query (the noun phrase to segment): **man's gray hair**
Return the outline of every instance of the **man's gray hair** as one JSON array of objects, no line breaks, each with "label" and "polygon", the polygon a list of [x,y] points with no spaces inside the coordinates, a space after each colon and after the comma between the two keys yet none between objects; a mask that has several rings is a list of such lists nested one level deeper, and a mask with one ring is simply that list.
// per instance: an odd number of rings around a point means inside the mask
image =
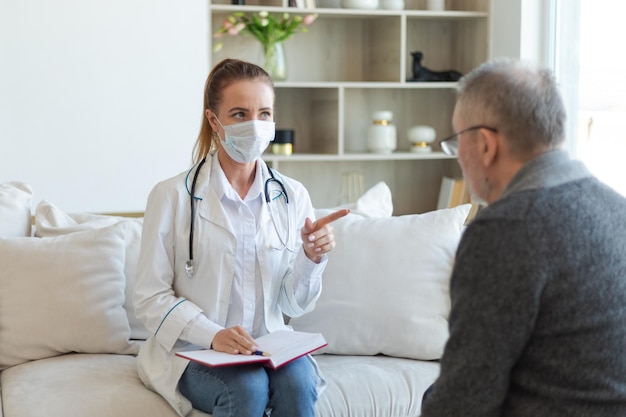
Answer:
[{"label": "man's gray hair", "polygon": [[463,77],[458,83],[458,102],[462,110],[462,114],[473,124],[485,124],[498,129],[509,139],[513,151],[521,153],[531,152],[538,149],[552,149],[560,146],[565,140],[565,125],[566,115],[562,98],[553,75],[549,70],[536,68],[525,62],[504,58],[499,58],[484,63]]}]

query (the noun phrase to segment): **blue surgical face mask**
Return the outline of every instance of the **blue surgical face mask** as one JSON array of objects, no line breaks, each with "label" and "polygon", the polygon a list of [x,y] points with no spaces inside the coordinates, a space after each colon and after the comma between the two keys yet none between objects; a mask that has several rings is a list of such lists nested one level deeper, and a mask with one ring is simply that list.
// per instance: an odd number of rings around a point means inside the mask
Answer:
[{"label": "blue surgical face mask", "polygon": [[224,150],[235,161],[241,163],[249,163],[254,161],[260,157],[273,139],[275,135],[275,123],[270,121],[252,120],[225,126],[216,118],[217,121],[224,130],[225,134],[225,138],[221,138]]}]

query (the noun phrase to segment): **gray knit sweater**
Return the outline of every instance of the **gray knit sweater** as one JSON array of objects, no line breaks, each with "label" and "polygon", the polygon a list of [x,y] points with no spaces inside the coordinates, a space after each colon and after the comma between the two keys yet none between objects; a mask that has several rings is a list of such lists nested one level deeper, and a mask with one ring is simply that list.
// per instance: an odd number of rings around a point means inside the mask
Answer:
[{"label": "gray knit sweater", "polygon": [[484,416],[565,417],[626,416],[626,200],[591,176],[580,162],[570,160],[565,151],[552,151],[529,162],[512,179],[501,199],[484,209],[468,227],[459,245],[450,286],[452,308],[449,322],[450,334],[441,362],[441,374],[422,406],[422,417],[465,417]]}]

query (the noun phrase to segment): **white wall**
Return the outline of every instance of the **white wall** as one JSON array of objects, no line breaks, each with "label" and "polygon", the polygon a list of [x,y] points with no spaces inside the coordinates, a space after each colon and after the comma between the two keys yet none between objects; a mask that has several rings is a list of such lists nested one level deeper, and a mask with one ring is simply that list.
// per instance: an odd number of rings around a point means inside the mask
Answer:
[{"label": "white wall", "polygon": [[521,53],[521,0],[491,0],[491,47],[490,56],[494,58],[499,57],[519,57]]},{"label": "white wall", "polygon": [[548,41],[551,15],[550,10],[552,0],[492,0],[491,21],[491,57],[512,57],[531,61],[544,66],[551,65],[550,56],[552,44]]},{"label": "white wall", "polygon": [[187,168],[201,119],[203,86],[208,70],[208,17],[206,1],[152,0],[1,0],[0,5],[0,182],[15,180],[25,181],[33,187],[35,195],[33,206],[41,199],[51,201],[67,211],[143,211],[148,193],[154,184]]}]

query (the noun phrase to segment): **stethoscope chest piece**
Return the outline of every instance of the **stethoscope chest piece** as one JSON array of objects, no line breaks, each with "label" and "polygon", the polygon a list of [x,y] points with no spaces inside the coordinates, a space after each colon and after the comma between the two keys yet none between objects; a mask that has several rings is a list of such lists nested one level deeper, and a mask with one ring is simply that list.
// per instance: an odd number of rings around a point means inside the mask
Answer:
[{"label": "stethoscope chest piece", "polygon": [[194,263],[192,259],[190,259],[186,261],[185,266],[185,272],[188,278],[190,279],[193,277],[194,271]]}]

